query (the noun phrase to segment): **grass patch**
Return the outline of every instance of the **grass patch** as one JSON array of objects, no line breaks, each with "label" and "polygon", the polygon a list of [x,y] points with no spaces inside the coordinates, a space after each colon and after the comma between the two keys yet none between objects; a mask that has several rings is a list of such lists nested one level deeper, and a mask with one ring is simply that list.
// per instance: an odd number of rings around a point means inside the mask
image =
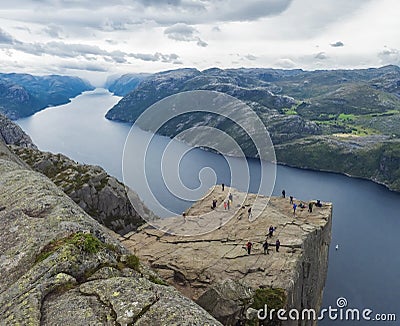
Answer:
[{"label": "grass patch", "polygon": [[[253,302],[251,307],[257,310],[266,308],[265,307],[266,304],[270,312],[272,308],[276,310],[282,309],[286,306],[287,300],[286,293],[283,289],[279,288],[265,288],[261,289],[257,289],[253,297]],[[258,325],[264,325],[273,326],[282,325],[282,321],[277,318],[276,314],[274,314],[272,319],[260,320],[252,320],[247,324],[253,326]]]},{"label": "grass patch", "polygon": [[170,285],[163,280],[153,275],[151,275],[150,274],[149,279],[151,282],[159,285],[167,286]]},{"label": "grass patch", "polygon": [[128,255],[126,258],[125,264],[127,268],[128,267],[137,271],[138,272],[140,272],[140,262],[138,257],[132,254]]},{"label": "grass patch", "polygon": [[267,307],[268,305],[268,310],[273,309],[281,309],[285,307],[286,303],[286,293],[283,289],[279,288],[264,288],[262,289],[257,289],[254,295],[253,300],[251,307],[255,309],[263,309],[266,303]]},{"label": "grass patch", "polygon": [[79,249],[85,252],[93,254],[99,252],[101,249],[106,248],[106,245],[97,238],[89,233],[85,233],[80,232],[69,235],[69,236],[61,239],[55,240],[46,245],[41,252],[36,258],[35,263],[38,263],[44,260],[55,252],[62,247],[66,245],[73,245]]}]

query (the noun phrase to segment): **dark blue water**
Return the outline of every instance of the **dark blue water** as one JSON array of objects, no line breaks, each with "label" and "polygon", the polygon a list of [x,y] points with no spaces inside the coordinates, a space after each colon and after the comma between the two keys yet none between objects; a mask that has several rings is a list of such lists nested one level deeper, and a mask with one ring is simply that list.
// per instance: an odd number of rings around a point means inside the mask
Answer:
[{"label": "dark blue water", "polygon": [[[323,307],[336,307],[336,299],[343,296],[347,299],[350,307],[362,309],[369,308],[375,313],[396,313],[400,319],[400,236],[400,194],[391,192],[382,186],[367,181],[330,173],[316,172],[278,166],[274,195],[280,195],[282,189],[286,189],[287,194],[306,200],[311,199],[319,199],[333,202],[334,206],[332,237],[332,244],[330,252],[328,277],[325,290]],[[41,150],[63,153],[80,162],[100,165],[117,178],[122,179],[122,170],[121,166],[124,143],[130,128],[127,124],[112,122],[105,119],[104,114],[120,99],[103,90],[99,89],[92,92],[87,92],[65,105],[47,109],[27,118],[17,121],[24,130],[30,135]],[[223,156],[197,149],[191,149],[182,143],[176,145],[187,152],[182,160],[179,172],[183,183],[189,188],[199,187],[202,182],[206,185],[216,182],[231,183],[228,163]],[[163,204],[168,205],[171,210],[181,212],[189,205],[190,201],[177,200],[165,187],[161,181],[161,171],[157,159],[169,141],[168,138],[156,136],[148,152],[151,159],[146,167],[150,184]],[[256,160],[249,160],[250,172],[250,191],[257,191],[261,164]],[[130,185],[140,196],[143,185],[135,183]],[[345,322],[346,325],[375,324],[362,322]],[[340,323],[324,320],[320,325],[331,325]],[[137,139],[138,145],[147,134],[143,132]],[[394,325],[397,323],[381,322],[382,325]],[[339,244],[339,251],[334,250],[335,244]],[[150,198],[142,198],[148,204]],[[206,166],[211,168],[202,171]]]}]

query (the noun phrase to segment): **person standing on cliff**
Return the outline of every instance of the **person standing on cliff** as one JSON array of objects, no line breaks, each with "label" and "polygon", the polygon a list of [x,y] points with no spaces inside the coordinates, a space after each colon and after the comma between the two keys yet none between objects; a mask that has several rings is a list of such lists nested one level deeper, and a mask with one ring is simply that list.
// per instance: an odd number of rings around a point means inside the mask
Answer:
[{"label": "person standing on cliff", "polygon": [[252,216],[252,209],[251,206],[248,210],[248,220],[249,218],[249,221]]},{"label": "person standing on cliff", "polygon": [[222,191],[224,191],[225,185],[226,184],[222,183]]},{"label": "person standing on cliff", "polygon": [[282,190],[282,196],[284,199],[286,194],[285,190]]},{"label": "person standing on cliff", "polygon": [[224,210],[227,210],[227,207],[228,205],[226,201],[224,201]]},{"label": "person standing on cliff", "polygon": [[228,198],[227,205],[227,209],[230,210],[231,199],[230,201]]},{"label": "person standing on cliff", "polygon": [[269,244],[268,243],[267,239],[266,239],[263,245],[264,253],[265,254],[269,254],[268,249]]},{"label": "person standing on cliff", "polygon": [[251,254],[252,244],[249,240],[246,245],[248,255],[250,255]]},{"label": "person standing on cliff", "polygon": [[293,196],[290,196],[290,204],[293,204]]},{"label": "person standing on cliff", "polygon": [[275,229],[272,225],[269,227],[269,231],[268,236],[272,238],[273,234],[273,233],[275,230]]},{"label": "person standing on cliff", "polygon": [[309,202],[308,207],[308,212],[311,213],[312,213],[313,206],[313,202]]},{"label": "person standing on cliff", "polygon": [[232,193],[229,193],[229,197],[228,198],[231,202],[232,204],[233,202],[233,197]]},{"label": "person standing on cliff", "polygon": [[293,216],[295,217],[297,205],[295,202],[293,205]]},{"label": "person standing on cliff", "polygon": [[280,242],[278,238],[276,241],[276,252],[279,252],[280,244]]}]

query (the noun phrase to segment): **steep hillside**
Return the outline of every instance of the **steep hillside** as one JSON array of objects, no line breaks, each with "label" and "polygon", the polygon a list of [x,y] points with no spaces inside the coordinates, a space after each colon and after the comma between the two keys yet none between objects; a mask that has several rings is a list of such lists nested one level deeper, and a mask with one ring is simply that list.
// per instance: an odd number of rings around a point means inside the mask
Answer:
[{"label": "steep hillside", "polygon": [[110,77],[107,81],[105,87],[111,92],[119,96],[124,96],[126,95],[135,89],[145,78],[149,76],[149,74],[146,74],[142,73],[140,74],[125,74],[117,78]]},{"label": "steep hillside", "polygon": [[89,83],[77,77],[52,75],[46,76],[35,76],[27,74],[18,74],[12,73],[10,74],[0,74],[0,112],[12,119],[16,119],[34,114],[36,112],[46,107],[68,103],[70,99],[85,91],[95,89]]},{"label": "steep hillside", "polygon": [[[391,189],[400,190],[397,168],[394,164],[385,165],[384,172],[380,170],[380,160],[387,158],[371,148],[368,136],[375,136],[376,145],[386,153],[390,153],[388,161],[397,162],[397,141],[400,136],[400,67],[391,65],[379,68],[347,70],[320,70],[314,71],[271,69],[223,69],[214,68],[202,71],[187,69],[165,72],[151,75],[110,110],[106,115],[107,119],[134,122],[149,106],[166,97],[181,92],[195,90],[212,90],[228,94],[246,103],[255,111],[269,131],[272,141],[277,147],[277,157],[280,162],[299,167],[328,170],[368,178],[388,185]],[[235,139],[247,156],[253,157],[257,154],[242,129],[226,119],[212,114],[196,112],[179,116],[167,122],[158,132],[171,137],[194,126],[208,126],[217,128],[226,132]],[[360,152],[347,151],[348,142],[344,142],[338,150],[330,146],[337,143],[337,134],[356,137],[366,156],[373,155],[374,162],[358,168]],[[346,154],[345,163],[343,154],[342,145]]]}]

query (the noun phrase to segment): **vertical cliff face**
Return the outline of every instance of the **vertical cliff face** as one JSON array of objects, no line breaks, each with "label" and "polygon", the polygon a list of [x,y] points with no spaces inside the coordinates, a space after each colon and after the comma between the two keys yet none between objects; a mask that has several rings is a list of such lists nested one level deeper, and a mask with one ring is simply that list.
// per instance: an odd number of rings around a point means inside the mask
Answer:
[{"label": "vertical cliff face", "polygon": [[0,141],[0,325],[169,325],[173,324],[186,325],[220,325],[214,318],[193,302],[179,294],[174,288],[165,285],[158,276],[141,264],[136,256],[132,255],[116,240],[110,235],[108,230],[88,215],[45,176],[28,168]]},{"label": "vertical cliff face", "polygon": [[[248,193],[244,203],[227,223],[219,226],[215,231],[202,235],[185,237],[173,236],[155,229],[148,225],[141,228],[140,232],[126,235],[122,242],[152,267],[167,281],[189,297],[195,300],[216,318],[226,325],[234,325],[239,320],[254,323],[257,319],[256,312],[266,304],[271,308],[301,309],[305,308],[319,310],[321,305],[328,264],[328,252],[331,236],[332,205],[324,202],[322,207],[314,207],[312,214],[305,209],[299,208],[294,219],[289,199],[271,198],[267,207],[259,206],[253,207],[253,214],[262,213],[255,221],[249,221],[247,210],[254,202],[256,196]],[[210,203],[215,197],[220,205],[227,193],[216,187],[209,196],[198,202],[187,211],[186,222],[181,216],[164,222],[166,227],[173,225],[185,225],[185,229],[196,228],[205,223],[201,216],[210,210]],[[263,246],[270,224],[277,228],[272,237],[267,238],[270,245],[268,254],[264,254]],[[220,206],[212,214],[212,222],[223,220],[227,212]],[[314,325],[315,320],[283,322],[283,325]],[[230,189],[237,200],[244,198],[245,194]],[[250,240],[253,244],[251,255],[247,254],[245,245]],[[280,239],[281,249],[276,253],[275,242]],[[261,203],[269,199],[261,198]]]}]

